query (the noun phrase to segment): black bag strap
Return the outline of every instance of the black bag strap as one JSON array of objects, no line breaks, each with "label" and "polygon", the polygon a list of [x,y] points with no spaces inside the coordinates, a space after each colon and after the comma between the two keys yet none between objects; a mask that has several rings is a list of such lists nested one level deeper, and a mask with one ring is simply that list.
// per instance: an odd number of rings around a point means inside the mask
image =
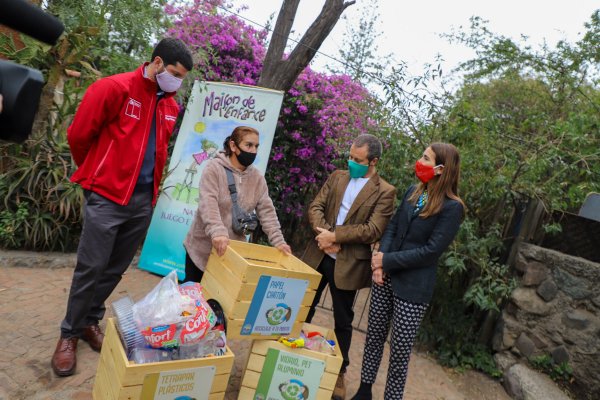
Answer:
[{"label": "black bag strap", "polygon": [[224,167],[227,176],[228,186],[232,200],[233,203],[237,203],[237,193],[234,178],[232,171],[225,167]]}]

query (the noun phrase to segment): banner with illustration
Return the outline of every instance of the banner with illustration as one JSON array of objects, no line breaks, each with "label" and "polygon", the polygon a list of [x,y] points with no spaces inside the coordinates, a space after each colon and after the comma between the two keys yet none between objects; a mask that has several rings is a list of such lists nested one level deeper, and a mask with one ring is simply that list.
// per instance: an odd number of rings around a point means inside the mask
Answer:
[{"label": "banner with illustration", "polygon": [[191,225],[198,205],[199,187],[199,180],[206,162],[214,157],[222,149],[225,138],[230,135],[235,127],[242,125],[257,129],[260,133],[260,144],[254,166],[263,174],[265,173],[278,117],[283,97],[283,92],[261,88],[233,84],[195,81],[177,138],[163,185],[142,250],[139,262],[139,268],[165,276],[174,269],[181,280],[184,276],[185,251],[183,242]]},{"label": "banner with illustration", "polygon": [[254,396],[254,400],[303,400],[316,399],[320,381],[324,373],[325,367],[324,361],[307,357],[297,354],[270,348],[267,352],[265,362],[258,382],[256,391]]}]

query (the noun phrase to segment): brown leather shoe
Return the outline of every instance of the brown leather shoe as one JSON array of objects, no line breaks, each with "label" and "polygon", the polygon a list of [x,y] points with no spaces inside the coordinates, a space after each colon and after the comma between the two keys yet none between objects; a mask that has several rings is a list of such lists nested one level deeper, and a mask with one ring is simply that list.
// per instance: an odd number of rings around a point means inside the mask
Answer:
[{"label": "brown leather shoe", "polygon": [[54,371],[58,376],[63,377],[72,375],[75,371],[76,365],[76,355],[78,339],[77,337],[73,337],[69,338],[60,338],[58,342],[51,361],[51,365]]},{"label": "brown leather shoe", "polygon": [[103,343],[104,335],[101,330],[98,324],[93,324],[84,328],[82,332],[82,340],[88,342],[91,348],[99,353],[101,351],[102,343]]},{"label": "brown leather shoe", "polygon": [[346,389],[344,381],[344,374],[343,372],[338,375],[338,376],[335,387],[334,388],[332,396],[332,400],[344,400],[346,396]]}]

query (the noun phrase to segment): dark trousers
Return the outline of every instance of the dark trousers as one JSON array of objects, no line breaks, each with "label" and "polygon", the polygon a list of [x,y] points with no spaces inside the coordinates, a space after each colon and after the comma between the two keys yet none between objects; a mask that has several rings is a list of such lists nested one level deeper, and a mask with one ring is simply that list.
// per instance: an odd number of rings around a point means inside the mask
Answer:
[{"label": "dark trousers", "polygon": [[200,270],[191,259],[186,250],[185,269],[185,277],[182,283],[189,282],[195,282],[200,283],[203,277],[204,271]]},{"label": "dark trousers", "polygon": [[137,188],[127,206],[121,206],[91,191],[86,191],[86,203],[84,209],[84,221],[77,254],[77,264],[75,268],[68,300],[66,316],[61,325],[61,337],[78,337],[85,326],[98,323],[103,317],[105,312],[104,303],[120,281],[123,274],[130,264],[147,231],[152,216],[152,188]]},{"label": "dark trousers", "polygon": [[343,357],[343,364],[340,372],[345,372],[349,362],[349,355],[348,355],[352,337],[352,324],[354,317],[353,305],[357,290],[342,290],[337,288],[334,280],[335,260],[326,254],[317,269],[323,276],[319,285],[314,299],[305,322],[311,322],[315,312],[316,307],[320,301],[321,295],[327,285],[329,284],[329,290],[332,298],[334,319],[335,333],[337,338],[340,351]]}]

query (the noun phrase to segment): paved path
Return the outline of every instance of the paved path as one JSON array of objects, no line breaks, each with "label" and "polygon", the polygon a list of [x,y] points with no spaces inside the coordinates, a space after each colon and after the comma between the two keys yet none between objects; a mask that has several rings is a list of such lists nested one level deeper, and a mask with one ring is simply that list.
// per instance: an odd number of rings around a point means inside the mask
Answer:
[{"label": "paved path", "polygon": [[[39,399],[62,400],[81,400],[90,399],[99,357],[85,342],[79,342],[77,371],[72,377],[57,378],[51,370],[50,361],[59,333],[59,324],[65,312],[65,306],[73,270],[69,268],[29,268],[0,265],[0,341],[2,348],[0,355],[0,400],[35,400]],[[446,370],[422,354],[412,354],[405,400],[465,400],[469,399],[486,400],[508,400],[499,384],[482,375],[473,373],[472,383],[464,385],[464,377]],[[140,299],[157,284],[161,277],[131,267],[109,300],[109,303],[128,294],[136,301]],[[236,359],[226,396],[226,400],[235,400],[249,349],[249,341],[237,340],[230,343]],[[350,395],[356,392],[360,379],[360,366],[364,344],[364,334],[354,333],[351,354],[352,363],[347,374],[347,383]],[[374,390],[374,399],[383,399],[383,391],[387,366],[387,347],[384,359]],[[332,317],[329,311],[318,309],[313,322],[318,325],[332,328]]]}]

